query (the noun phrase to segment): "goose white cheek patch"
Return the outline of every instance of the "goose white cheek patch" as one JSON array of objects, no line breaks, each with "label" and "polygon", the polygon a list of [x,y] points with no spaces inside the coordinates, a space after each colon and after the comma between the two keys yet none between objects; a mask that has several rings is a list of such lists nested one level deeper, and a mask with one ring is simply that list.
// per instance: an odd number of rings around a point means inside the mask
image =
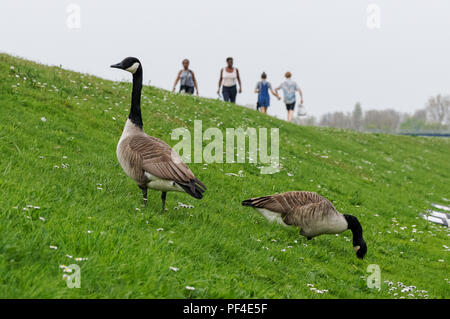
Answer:
[{"label": "goose white cheek patch", "polygon": [[133,75],[136,72],[140,65],[138,62],[135,62],[133,65],[126,69],[126,71],[128,71],[132,73]]}]

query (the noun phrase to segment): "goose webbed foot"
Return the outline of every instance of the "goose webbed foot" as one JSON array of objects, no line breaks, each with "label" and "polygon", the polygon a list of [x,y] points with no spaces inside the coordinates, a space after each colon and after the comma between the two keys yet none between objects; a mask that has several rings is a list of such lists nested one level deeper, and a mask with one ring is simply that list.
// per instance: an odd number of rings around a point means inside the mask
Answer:
[{"label": "goose webbed foot", "polygon": [[162,213],[164,213],[165,209],[165,204],[167,192],[162,192],[161,196],[162,202]]},{"label": "goose webbed foot", "polygon": [[312,240],[312,237],[307,237],[307,240]]}]

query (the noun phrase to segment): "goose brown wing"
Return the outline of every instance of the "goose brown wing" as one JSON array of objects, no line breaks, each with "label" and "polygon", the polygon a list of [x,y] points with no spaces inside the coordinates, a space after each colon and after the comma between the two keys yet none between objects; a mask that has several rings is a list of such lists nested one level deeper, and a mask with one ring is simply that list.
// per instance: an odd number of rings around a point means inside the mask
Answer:
[{"label": "goose brown wing", "polygon": [[320,220],[327,219],[333,215],[338,214],[335,208],[330,201],[325,199],[315,202],[310,202],[304,205],[299,205],[293,208],[288,212],[282,215],[283,220],[286,224],[300,226],[305,227],[309,225],[309,224],[313,224]]},{"label": "goose brown wing", "polygon": [[162,179],[172,180],[181,183],[189,183],[193,180],[196,180],[195,176],[186,164],[182,160],[180,156],[167,144],[161,140],[147,135],[138,135],[131,138],[129,142],[129,146],[132,151],[137,153],[141,157],[142,163],[142,169],[152,175]]},{"label": "goose brown wing", "polygon": [[267,209],[274,212],[281,213],[287,213],[291,211],[295,208],[310,204],[317,203],[324,200],[327,201],[325,198],[313,192],[297,191],[292,191],[279,194],[255,198],[249,199],[242,202],[243,206],[248,206]]}]

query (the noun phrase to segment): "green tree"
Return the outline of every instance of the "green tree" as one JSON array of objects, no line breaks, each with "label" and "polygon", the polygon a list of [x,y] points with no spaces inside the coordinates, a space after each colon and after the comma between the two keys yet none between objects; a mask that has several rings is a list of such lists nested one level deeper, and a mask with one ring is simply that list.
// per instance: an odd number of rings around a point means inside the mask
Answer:
[{"label": "green tree", "polygon": [[354,129],[359,131],[362,130],[363,118],[363,113],[361,105],[359,102],[357,102],[352,113],[352,126]]}]

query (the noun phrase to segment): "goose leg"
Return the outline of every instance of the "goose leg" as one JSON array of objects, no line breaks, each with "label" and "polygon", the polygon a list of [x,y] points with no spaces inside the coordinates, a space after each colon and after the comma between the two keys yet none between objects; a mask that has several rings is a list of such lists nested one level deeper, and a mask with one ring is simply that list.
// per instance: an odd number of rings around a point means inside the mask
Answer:
[{"label": "goose leg", "polygon": [[167,192],[162,192],[161,196],[162,202],[162,212],[163,214],[165,210],[165,206],[166,196]]},{"label": "goose leg", "polygon": [[312,240],[312,237],[311,236],[307,236],[303,230],[304,229],[300,229],[300,234],[301,236],[305,236],[307,239],[308,240]]},{"label": "goose leg", "polygon": [[145,187],[140,188],[142,189],[143,198],[143,202],[144,206],[147,206],[147,188]]}]

